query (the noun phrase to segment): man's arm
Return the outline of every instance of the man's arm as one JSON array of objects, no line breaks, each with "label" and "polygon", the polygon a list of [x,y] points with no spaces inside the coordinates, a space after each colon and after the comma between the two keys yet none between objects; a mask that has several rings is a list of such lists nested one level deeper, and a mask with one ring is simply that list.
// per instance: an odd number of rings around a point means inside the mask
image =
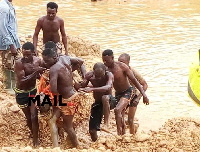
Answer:
[{"label": "man's arm", "polygon": [[[134,69],[131,69],[136,78],[143,87],[143,90],[146,91],[148,87],[147,83],[143,77],[142,78],[141,74]],[[137,99],[141,100],[140,99],[142,96],[142,94],[140,93],[137,98]]]},{"label": "man's arm", "polygon": [[70,59],[72,66],[72,71],[73,71],[77,70],[82,77],[83,78],[85,78],[86,72],[85,65],[83,63],[85,62],[80,58],[74,57],[70,57]]},{"label": "man's arm", "polygon": [[54,94],[58,93],[57,86],[58,72],[56,69],[56,66],[55,68],[54,66],[50,68],[50,76],[49,74],[50,78],[50,91]]},{"label": "man's arm", "polygon": [[135,86],[140,92],[144,97],[147,97],[143,89],[140,84],[135,77],[133,73],[128,67],[128,66],[123,63],[120,63],[120,65],[123,70],[128,77]]},{"label": "man's arm", "polygon": [[61,23],[60,26],[60,30],[62,38],[62,40],[65,50],[65,55],[68,55],[67,40],[67,37],[65,31],[64,25],[64,21],[62,18],[60,22]]},{"label": "man's arm", "polygon": [[111,72],[107,72],[108,80],[105,86],[100,87],[96,87],[86,88],[82,89],[83,91],[88,92],[93,92],[91,91],[98,92],[104,92],[108,91],[112,88],[113,84],[114,78],[113,74]]},{"label": "man's arm", "polygon": [[36,69],[35,70],[33,73],[27,76],[25,76],[25,73],[22,62],[18,60],[15,64],[14,68],[15,74],[16,72],[17,81],[21,83],[25,83],[28,84],[30,82],[35,80],[37,75],[40,73],[43,73],[41,72],[45,69],[41,67],[39,67]]},{"label": "man's arm", "polygon": [[111,72],[107,72],[108,80],[105,86],[99,87],[90,88],[93,90],[91,91],[100,92],[104,92],[108,91],[112,88],[113,84],[114,78],[113,74]]},{"label": "man's arm", "polygon": [[33,37],[33,43],[35,51],[35,54],[38,55],[37,49],[38,37],[40,31],[42,27],[41,24],[42,26],[42,18],[40,18],[39,20],[38,18],[37,24],[35,28],[35,31]]}]

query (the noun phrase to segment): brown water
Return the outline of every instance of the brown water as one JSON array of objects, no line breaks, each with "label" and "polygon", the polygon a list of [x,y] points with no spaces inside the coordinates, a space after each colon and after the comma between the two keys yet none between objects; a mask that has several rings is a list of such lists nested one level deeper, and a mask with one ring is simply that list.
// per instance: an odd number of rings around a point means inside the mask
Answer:
[{"label": "brown water", "polygon": [[[141,123],[140,125],[142,129],[156,129],[162,125],[169,118],[180,116],[200,117],[199,109],[187,96],[187,86],[189,66],[193,57],[199,48],[200,38],[200,30],[199,26],[200,20],[200,1],[192,0],[126,0],[122,1],[118,0],[109,0],[94,2],[83,0],[65,1],[57,0],[59,6],[58,15],[64,19],[66,31],[70,35],[76,35],[99,44],[102,50],[109,48],[114,50],[116,58],[123,52],[127,52],[131,54],[131,65],[135,67],[145,78],[149,86],[147,93],[150,100],[150,106],[145,106],[140,102],[136,116],[138,117]],[[33,34],[37,19],[46,13],[46,5],[48,1],[44,0],[14,0],[14,4],[16,8],[19,26],[19,34]]]}]

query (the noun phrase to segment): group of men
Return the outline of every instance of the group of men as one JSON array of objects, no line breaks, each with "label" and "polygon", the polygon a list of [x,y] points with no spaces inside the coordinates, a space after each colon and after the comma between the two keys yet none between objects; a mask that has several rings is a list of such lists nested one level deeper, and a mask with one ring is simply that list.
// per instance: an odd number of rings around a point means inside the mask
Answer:
[{"label": "group of men", "polygon": [[[38,134],[39,130],[38,117],[38,107],[33,101],[30,107],[28,104],[30,96],[34,96],[38,91],[36,87],[36,79],[40,79],[45,78],[46,86],[41,90],[55,99],[55,95],[62,95],[62,102],[67,104],[67,106],[53,106],[53,115],[49,122],[52,138],[53,146],[58,146],[58,131],[56,126],[56,122],[62,115],[63,121],[63,126],[74,146],[78,148],[79,145],[73,125],[73,117],[76,112],[79,100],[79,91],[89,92],[93,92],[93,96],[95,100],[91,107],[91,114],[89,124],[89,132],[93,141],[97,141],[97,131],[101,129],[100,124],[104,115],[104,124],[108,127],[110,110],[114,109],[117,128],[117,134],[121,135],[125,134],[125,124],[124,115],[127,108],[129,107],[129,113],[128,122],[130,126],[130,133],[135,133],[134,123],[133,122],[137,105],[142,95],[144,104],[149,104],[149,100],[145,93],[147,86],[146,81],[135,71],[129,67],[130,56],[125,53],[120,56],[118,61],[114,61],[113,51],[109,49],[103,51],[102,56],[103,63],[96,63],[93,68],[93,70],[87,73],[84,67],[83,61],[81,58],[68,56],[67,43],[67,39],[64,28],[64,21],[60,18],[56,16],[58,5],[53,2],[47,3],[47,15],[38,20],[33,38],[33,43],[29,42],[22,45],[22,57],[17,58],[17,51],[20,47],[19,40],[17,36],[16,20],[14,8],[11,4],[12,0],[1,0],[0,5],[1,9],[0,18],[3,18],[4,23],[0,25],[3,29],[0,28],[0,39],[5,41],[0,41],[0,50],[2,50],[2,61],[4,61],[6,52],[10,53],[10,58],[13,57],[14,69],[16,76],[16,84],[15,91],[17,103],[24,113],[27,121],[27,124],[33,136],[33,146],[37,147],[39,144]],[[43,39],[44,47],[42,53],[42,59],[38,57],[37,45],[38,35],[41,29],[43,30]],[[73,71],[80,70],[83,80],[78,83],[73,81]],[[62,36],[62,41],[66,52],[63,55],[60,41],[59,30]],[[115,90],[115,97],[111,95],[113,86]],[[8,63],[8,59],[6,62],[2,62],[3,67]],[[44,77],[47,70],[48,72],[48,77]],[[12,71],[12,67],[6,69]],[[10,79],[5,81],[8,82],[12,80]]]}]

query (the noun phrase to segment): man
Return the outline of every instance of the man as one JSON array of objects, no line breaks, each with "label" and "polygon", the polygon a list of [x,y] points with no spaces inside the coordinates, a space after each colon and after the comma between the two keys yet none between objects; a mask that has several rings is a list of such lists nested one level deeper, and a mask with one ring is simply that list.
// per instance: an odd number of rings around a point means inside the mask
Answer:
[{"label": "man", "polygon": [[11,0],[2,0],[0,3],[0,51],[2,59],[2,68],[3,76],[4,76],[3,80],[5,87],[9,94],[13,92],[12,88],[13,88],[15,84],[14,71],[13,73],[14,65],[14,59],[17,55],[17,49],[21,48],[20,47],[20,41],[17,34],[17,21],[16,17],[15,10],[11,2],[13,1]]},{"label": "man", "polygon": [[[136,94],[134,98],[131,101],[129,106],[128,119],[128,123],[130,127],[130,132],[131,134],[135,134],[136,133],[136,129],[137,129],[134,125],[134,118],[137,107],[138,104],[140,99],[141,99],[142,95],[138,90],[136,90]],[[144,90],[145,91],[146,91],[148,87],[147,83],[143,77],[134,69],[129,66],[130,59],[130,55],[126,53],[124,53],[119,56],[118,61],[125,63],[130,69],[133,73],[136,78],[142,86]],[[133,83],[129,80],[130,84],[134,87],[135,87]],[[140,124],[135,124],[138,125],[139,125]],[[136,126],[138,127],[140,126]]]},{"label": "man", "polygon": [[125,126],[124,115],[126,108],[129,104],[130,102],[133,98],[135,94],[135,90],[134,89],[130,84],[128,80],[128,77],[131,81],[140,92],[143,96],[143,101],[145,104],[149,104],[149,100],[145,93],[143,89],[138,82],[132,72],[127,65],[121,62],[115,62],[112,50],[108,49],[104,51],[103,50],[102,57],[103,61],[106,66],[107,66],[109,71],[114,75],[114,88],[116,92],[116,94],[117,104],[114,110],[115,114],[116,121],[117,127],[117,131],[118,135],[122,135],[125,134]]},{"label": "man", "polygon": [[[112,73],[107,71],[105,65],[102,63],[96,63],[93,68],[93,71],[88,72],[86,75],[85,79],[80,83],[80,87],[83,87],[79,89],[80,91],[89,92],[93,92],[93,96],[95,100],[91,107],[91,114],[89,124],[89,132],[91,136],[92,140],[92,141],[96,141],[98,137],[96,132],[100,130],[100,126],[103,114],[104,114],[104,122],[106,126],[108,126],[108,122],[109,110],[102,110],[104,109],[108,109],[109,107],[108,105],[107,107],[105,95],[111,95],[112,92],[111,91],[114,78]],[[93,87],[85,87],[87,86],[90,81]]]},{"label": "man", "polygon": [[60,42],[60,38],[59,31],[59,29],[62,36],[62,40],[65,50],[65,55],[68,55],[67,44],[67,38],[64,27],[64,20],[57,16],[56,15],[58,7],[58,5],[57,4],[53,2],[49,2],[47,5],[47,15],[42,17],[38,19],[37,24],[35,28],[35,32],[33,36],[33,43],[35,47],[35,51],[37,55],[37,48],[38,36],[41,29],[43,30],[43,44],[44,44],[49,41],[54,41],[52,42],[56,43],[58,51],[58,54],[62,53],[62,46]]},{"label": "man", "polygon": [[58,57],[55,48],[51,49],[52,48],[48,48],[43,51],[42,56],[45,63],[46,67],[50,69],[49,73],[50,83],[50,90],[54,95],[57,94],[62,95],[62,103],[64,103],[68,105],[66,106],[60,106],[54,107],[53,116],[50,121],[50,127],[51,131],[53,134],[53,144],[54,146],[58,146],[58,139],[57,134],[58,136],[57,130],[56,121],[61,115],[63,119],[63,126],[69,137],[73,145],[73,146],[78,148],[79,146],[75,131],[73,127],[73,118],[77,108],[78,98],[78,94],[75,90],[73,84],[73,79],[72,70],[71,66],[68,65],[69,61],[67,57],[62,59],[62,62]]},{"label": "man", "polygon": [[41,60],[37,57],[33,56],[34,52],[34,47],[32,43],[28,42],[22,46],[23,56],[23,57],[17,60],[15,65],[14,70],[16,74],[16,81],[17,81],[15,90],[16,94],[16,100],[19,106],[22,110],[25,115],[28,127],[33,135],[33,146],[36,147],[39,145],[38,134],[39,127],[38,120],[38,112],[35,106],[32,102],[31,106],[28,106],[29,98],[29,96],[33,95],[34,96],[35,95],[37,91],[36,86],[36,78],[42,73],[45,68],[40,67],[41,63]]}]

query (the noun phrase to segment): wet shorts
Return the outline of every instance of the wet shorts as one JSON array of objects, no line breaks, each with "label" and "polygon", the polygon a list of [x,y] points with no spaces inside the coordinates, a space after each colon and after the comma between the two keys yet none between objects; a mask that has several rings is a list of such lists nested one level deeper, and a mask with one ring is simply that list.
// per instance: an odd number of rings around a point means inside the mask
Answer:
[{"label": "wet shorts", "polygon": [[78,93],[75,93],[75,94],[70,97],[71,98],[66,99],[62,98],[62,103],[66,103],[68,105],[64,106],[59,106],[57,107],[61,110],[62,114],[67,115],[74,115],[78,107],[78,103],[80,99]]},{"label": "wet shorts", "polygon": [[15,91],[16,101],[18,105],[20,108],[24,108],[28,107],[29,97],[30,96],[32,95],[35,96],[37,92],[37,89],[35,88],[29,91],[24,91],[23,93],[21,89],[21,94],[19,90],[20,89],[15,89]]},{"label": "wet shorts", "polygon": [[137,96],[136,94],[131,101],[129,105],[129,107],[137,107],[137,106],[139,102],[139,101],[134,100],[138,97]]},{"label": "wet shorts", "polygon": [[134,87],[131,86],[131,87],[127,89],[127,90],[121,93],[117,93],[117,91],[115,97],[110,96],[110,102],[109,100],[110,104],[110,110],[114,109],[117,105],[121,98],[125,98],[129,101],[129,105],[127,106],[133,105],[132,102],[134,98],[135,100],[134,96],[135,98],[135,91]]},{"label": "wet shorts", "polygon": [[100,125],[102,120],[103,114],[103,106],[102,101],[96,101],[92,104],[91,109],[91,114],[89,122],[89,130],[94,130],[92,129],[99,131],[100,131]]}]

